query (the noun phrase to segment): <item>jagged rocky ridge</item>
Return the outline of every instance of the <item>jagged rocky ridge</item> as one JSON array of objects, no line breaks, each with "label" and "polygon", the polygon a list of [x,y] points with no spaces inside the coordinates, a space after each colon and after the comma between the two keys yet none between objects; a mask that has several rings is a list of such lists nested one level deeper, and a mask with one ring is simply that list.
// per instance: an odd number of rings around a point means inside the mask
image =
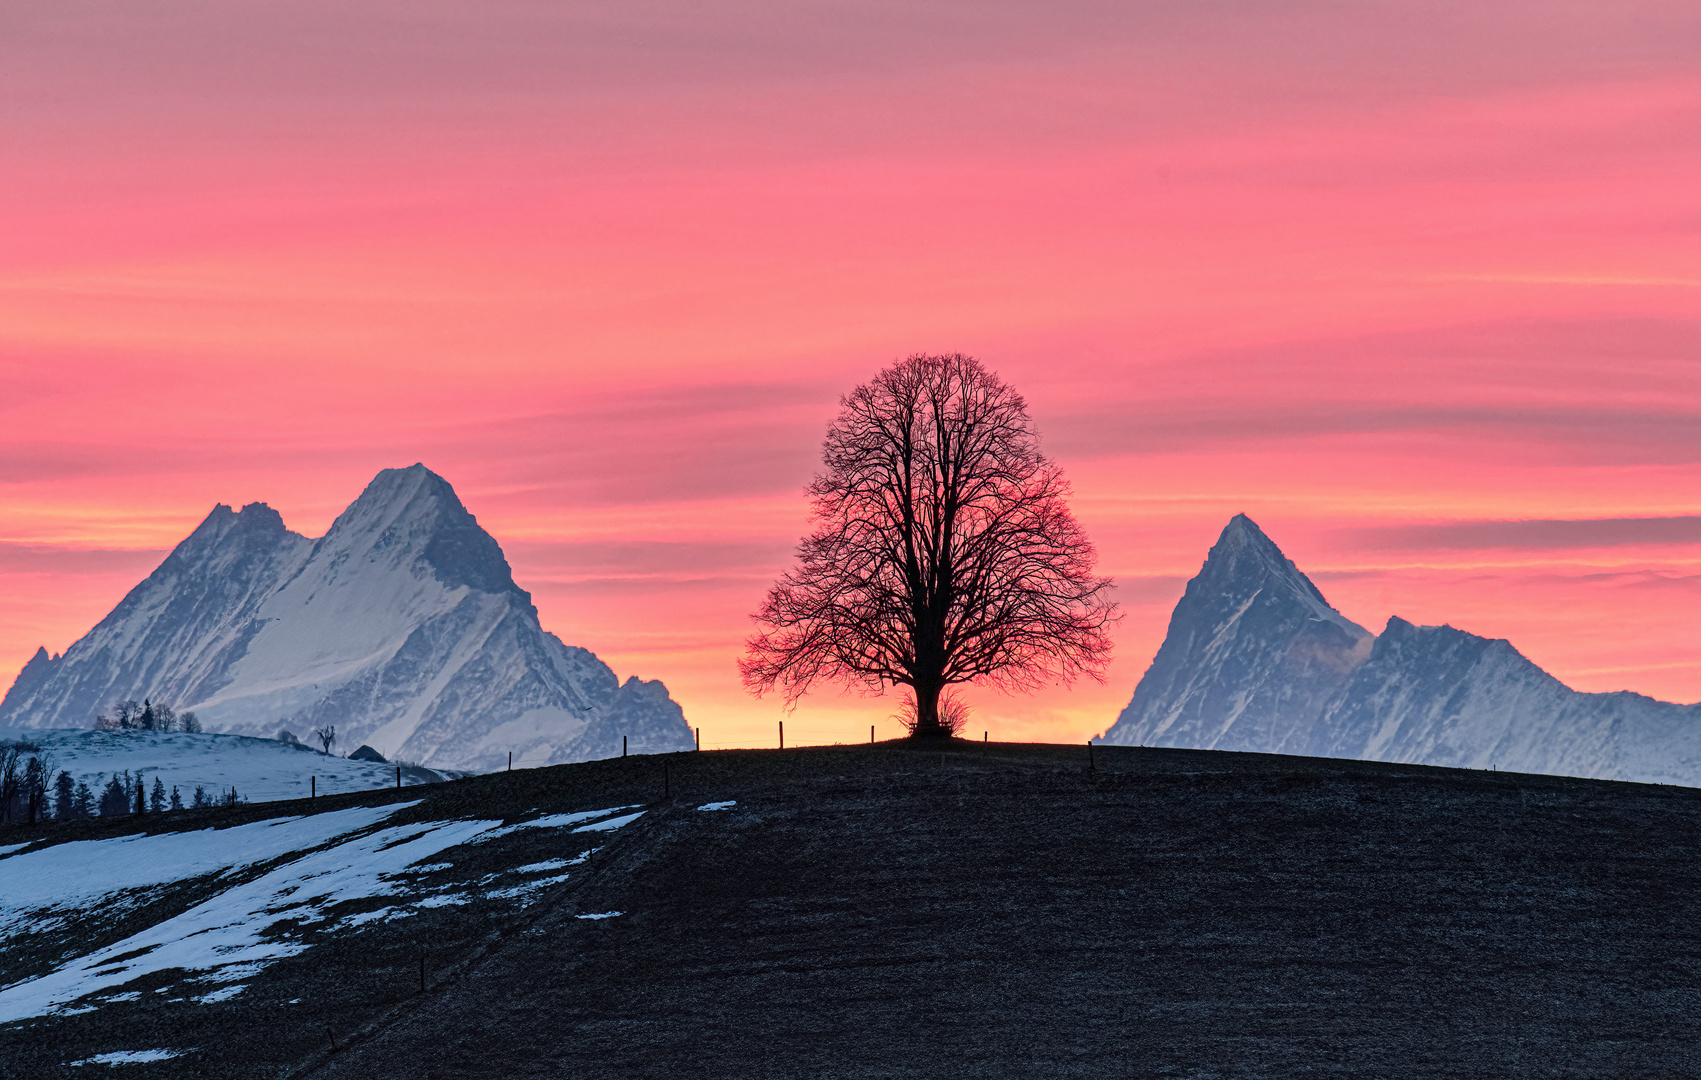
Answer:
[{"label": "jagged rocky ridge", "polygon": [[660,682],[629,678],[623,685],[598,657],[543,630],[529,594],[516,585],[500,547],[464,508],[448,483],[422,465],[382,471],[318,541],[287,531],[278,512],[259,502],[235,511],[222,504],[98,625],[59,657],[39,649],[0,704],[0,727],[83,728],[117,697],[149,697],[198,712],[208,730],[266,736],[334,723],[343,746],[371,745],[390,758],[449,768],[492,769],[506,764],[510,750],[517,764],[531,765],[616,756],[626,736],[632,753],[689,749],[694,741],[680,709]]},{"label": "jagged rocky ridge", "polygon": [[1102,739],[1110,743],[1284,753],[1694,785],[1701,785],[1701,706],[1667,703],[1634,693],[1583,693],[1572,690],[1525,658],[1505,640],[1483,638],[1448,626],[1422,627],[1394,617],[1376,638],[1329,606],[1316,586],[1243,514],[1232,519],[1174,611],[1165,641],[1125,709]]}]

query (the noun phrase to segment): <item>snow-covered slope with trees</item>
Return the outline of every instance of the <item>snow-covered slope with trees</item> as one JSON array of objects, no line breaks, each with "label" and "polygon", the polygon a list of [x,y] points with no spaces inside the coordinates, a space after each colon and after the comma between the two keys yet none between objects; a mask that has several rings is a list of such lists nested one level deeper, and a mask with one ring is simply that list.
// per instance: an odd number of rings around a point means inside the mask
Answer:
[{"label": "snow-covered slope with trees", "polygon": [[1233,518],[1178,605],[1158,655],[1104,741],[1115,744],[1169,746],[1330,756],[1603,778],[1701,785],[1701,705],[1676,705],[1632,693],[1579,693],[1544,672],[1504,640],[1487,639],[1449,627],[1420,627],[1394,617],[1376,639],[1331,608],[1316,588],[1248,518]]},{"label": "snow-covered slope with trees", "polygon": [[449,768],[494,769],[508,760],[529,765],[607,757],[620,753],[624,735],[635,753],[688,749],[692,735],[662,683],[629,678],[624,684],[591,652],[565,645],[541,627],[529,594],[516,585],[499,545],[462,506],[449,484],[422,465],[383,471],[316,542],[287,530],[278,512],[258,502],[237,512],[221,505],[100,623],[59,657],[38,651],[0,704],[0,727],[85,727],[117,698],[151,699],[197,713],[208,730],[262,736],[335,724],[340,747],[369,744],[390,758]]},{"label": "snow-covered slope with trees", "polygon": [[[37,747],[22,756],[41,756],[48,766],[48,811],[53,812],[53,782],[62,770],[75,782],[85,783],[97,797],[110,778],[125,773],[140,777],[148,791],[157,780],[168,796],[174,787],[187,806],[198,788],[212,801],[228,795],[233,788],[242,801],[258,802],[386,788],[395,785],[396,765],[325,754],[299,743],[223,734],[129,730],[121,731],[0,729],[0,744],[15,742]],[[403,786],[434,782],[454,776],[415,767],[403,767]]]}]

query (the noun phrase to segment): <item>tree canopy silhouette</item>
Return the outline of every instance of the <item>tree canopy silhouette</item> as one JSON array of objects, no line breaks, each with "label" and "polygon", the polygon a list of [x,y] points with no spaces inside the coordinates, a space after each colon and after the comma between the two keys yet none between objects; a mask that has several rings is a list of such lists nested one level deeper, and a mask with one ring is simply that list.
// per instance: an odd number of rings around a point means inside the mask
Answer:
[{"label": "tree canopy silhouette", "polygon": [[905,718],[915,736],[946,734],[959,711],[948,709],[942,724],[940,698],[951,685],[983,680],[1009,689],[1029,689],[1049,679],[1099,678],[1111,649],[1107,628],[1116,618],[1109,579],[1093,575],[1095,551],[1065,504],[1069,488],[1059,469],[1042,454],[1022,397],[971,356],[909,356],[846,395],[823,444],[824,469],[809,486],[815,528],[798,546],[798,563],[769,592],[739,668],[753,694],[779,689],[792,704],[821,680],[846,682],[875,693],[887,685],[907,685],[915,696]]}]

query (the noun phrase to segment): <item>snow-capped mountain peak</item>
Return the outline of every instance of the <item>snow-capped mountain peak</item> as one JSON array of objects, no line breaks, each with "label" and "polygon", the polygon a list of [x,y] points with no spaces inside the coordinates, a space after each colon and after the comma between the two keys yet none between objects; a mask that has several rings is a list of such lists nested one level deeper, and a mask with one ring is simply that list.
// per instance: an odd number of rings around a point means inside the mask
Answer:
[{"label": "snow-capped mountain peak", "polygon": [[1701,785],[1701,706],[1670,704],[1632,693],[1592,694],[1574,692],[1502,640],[1486,638],[1447,626],[1419,626],[1394,616],[1377,639],[1335,611],[1307,577],[1243,514],[1229,524],[1175,610],[1165,642],[1105,742],[1317,755]]},{"label": "snow-capped mountain peak", "polygon": [[1297,717],[1308,721],[1370,651],[1372,635],[1331,608],[1320,591],[1245,514],[1238,514],[1228,523],[1173,613],[1166,638],[1129,704],[1103,738],[1109,743],[1183,745],[1213,748],[1251,732],[1278,749],[1308,736]]},{"label": "snow-capped mountain peak", "polygon": [[516,584],[503,552],[441,477],[418,464],[381,472],[316,542],[287,530],[276,511],[258,502],[236,512],[221,504],[114,611],[61,657],[33,658],[0,706],[0,725],[84,728],[112,699],[146,697],[198,712],[211,730],[257,735],[335,724],[348,745],[370,744],[386,755],[455,769],[505,764],[509,750],[528,765],[617,754],[624,734],[635,752],[688,748],[693,737],[662,685],[630,679],[625,687],[593,654],[566,646],[541,628],[531,596]]},{"label": "snow-capped mountain peak", "polygon": [[1224,592],[1243,598],[1260,589],[1280,590],[1303,603],[1318,617],[1352,626],[1331,607],[1315,585],[1246,514],[1242,513],[1234,516],[1223,530],[1194,581],[1201,592]]},{"label": "snow-capped mountain peak", "polygon": [[464,507],[449,484],[420,463],[407,468],[383,470],[336,520],[319,545],[337,550],[344,562],[382,562],[396,567],[418,560],[441,582],[450,587],[464,586],[492,593],[512,592],[530,602],[529,596],[514,583],[510,567],[497,543]]}]

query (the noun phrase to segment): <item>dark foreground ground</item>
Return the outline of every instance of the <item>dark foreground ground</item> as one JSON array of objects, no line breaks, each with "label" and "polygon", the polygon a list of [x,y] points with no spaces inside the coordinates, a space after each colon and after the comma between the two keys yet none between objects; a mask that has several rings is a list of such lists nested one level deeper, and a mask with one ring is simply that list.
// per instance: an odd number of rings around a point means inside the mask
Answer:
[{"label": "dark foreground ground", "polygon": [[[129,1076],[377,1078],[1210,1077],[1692,1077],[1701,1070],[1701,792],[1687,789],[1316,759],[1145,749],[1073,748],[963,743],[942,752],[899,745],[621,759],[466,780],[431,788],[420,814],[474,816],[657,801],[666,763],[672,798],[615,835],[588,867],[516,918],[460,907],[394,930],[386,926],[279,964],[234,1001],[150,1014],[93,1013],[0,1030],[0,1076],[87,1075],[56,1064],[118,1036],[205,1049],[196,1057],[120,1068]],[[419,950],[428,949],[428,989],[419,991]],[[698,811],[709,800],[738,800],[732,811]]]}]

